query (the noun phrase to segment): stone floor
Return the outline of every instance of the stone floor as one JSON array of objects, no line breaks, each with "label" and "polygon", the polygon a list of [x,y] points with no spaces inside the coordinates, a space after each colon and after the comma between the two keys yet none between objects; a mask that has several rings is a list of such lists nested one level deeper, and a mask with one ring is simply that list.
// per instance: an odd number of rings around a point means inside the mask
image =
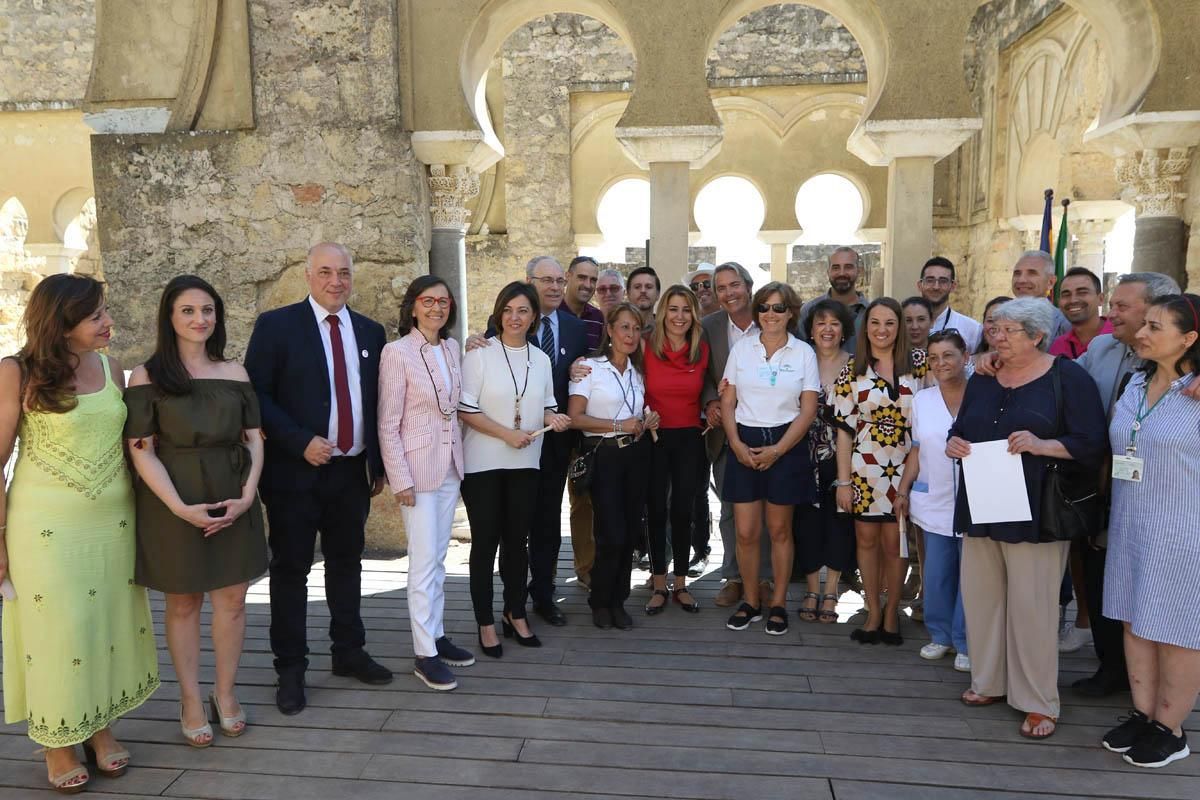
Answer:
[{"label": "stone floor", "polygon": [[[1005,706],[966,708],[956,699],[968,681],[946,661],[929,663],[918,658],[924,628],[906,620],[904,647],[858,646],[847,638],[860,603],[856,594],[844,594],[836,626],[794,622],[787,637],[766,637],[760,624],[741,634],[724,629],[725,610],[712,607],[719,580],[711,572],[695,584],[705,608],[696,616],[673,609],[652,619],[636,613],[634,632],[600,631],[590,624],[583,591],[572,582],[560,588],[571,624],[558,630],[534,623],[546,646],[538,650],[506,645],[503,659],[460,669],[458,691],[436,694],[411,676],[411,642],[404,595],[406,559],[364,563],[363,606],[371,652],[399,673],[392,685],[372,688],[329,674],[320,568],[314,570],[309,634],[315,653],[309,675],[309,708],[288,719],[274,709],[266,580],[252,587],[240,694],[252,725],[244,737],[198,751],[187,746],[179,735],[177,689],[161,632],[162,597],[153,596],[164,685],[153,699],[118,724],[116,732],[132,751],[135,766],[119,781],[93,778],[90,797],[252,798],[256,800],[478,798],[736,798],[937,800],[1059,798],[1200,798],[1200,756],[1159,771],[1138,770],[1097,746],[1101,735],[1121,714],[1128,699],[1086,700],[1065,689],[1063,721],[1052,740],[1032,744],[1016,734],[1021,716]],[[44,768],[20,726],[0,728],[0,799],[47,797]],[[462,645],[476,645],[467,582],[467,545],[454,543],[448,556],[446,631]],[[1060,680],[1065,685],[1095,668],[1090,652],[1063,658]],[[635,589],[628,608],[641,609],[646,592]],[[203,653],[205,678],[211,681],[212,653]],[[566,548],[560,574],[572,575]]]}]

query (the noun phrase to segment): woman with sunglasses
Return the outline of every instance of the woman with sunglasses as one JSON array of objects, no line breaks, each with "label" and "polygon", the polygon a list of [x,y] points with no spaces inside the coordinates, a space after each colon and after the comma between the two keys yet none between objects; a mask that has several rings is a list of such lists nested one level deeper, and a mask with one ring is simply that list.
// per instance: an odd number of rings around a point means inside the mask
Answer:
[{"label": "woman with sunglasses", "polygon": [[782,282],[770,282],[757,291],[752,300],[753,315],[760,332],[743,338],[730,350],[721,395],[722,420],[728,443],[722,500],[734,503],[738,564],[743,579],[744,601],[726,623],[729,630],[743,630],[763,618],[765,598],[759,596],[760,539],[764,515],[771,540],[771,562],[776,582],[764,631],[773,636],[787,633],[786,593],[793,565],[792,517],[795,505],[809,505],[817,498],[814,471],[805,439],[816,415],[820,376],[814,349],[791,334],[802,306],[792,287]]},{"label": "woman with sunglasses", "polygon": [[[908,559],[901,556],[898,524],[894,505],[909,448],[912,399],[926,384],[926,354],[910,347],[899,302],[887,297],[874,300],[866,310],[863,334],[858,337],[855,357],[847,364],[834,387],[834,418],[839,427],[837,501],[839,509],[854,514],[858,561],[868,614],[865,625],[852,632],[851,639],[864,644],[902,645],[899,611]],[[886,610],[879,607],[884,576],[890,588]]]},{"label": "woman with sunglasses", "polygon": [[924,621],[932,641],[920,649],[920,657],[929,660],[940,659],[952,650],[956,652],[953,668],[962,672],[970,672],[965,620],[959,583],[963,539],[954,533],[953,518],[957,477],[953,461],[946,456],[944,443],[961,404],[966,387],[967,345],[957,329],[947,328],[931,334],[928,340],[928,365],[937,385],[918,391],[913,400],[912,415],[913,440],[896,497],[895,508],[897,517],[908,515],[919,528],[918,535],[924,539],[924,553],[922,557]]},{"label": "woman with sunglasses", "polygon": [[450,666],[470,666],[476,660],[470,652],[453,644],[445,635],[443,625],[445,560],[464,470],[463,448],[457,413],[462,385],[458,343],[448,337],[456,319],[456,306],[448,285],[438,276],[424,275],[411,282],[400,305],[399,339],[386,345],[381,354],[378,425],[381,451],[389,484],[400,506],[409,546],[408,600],[415,656],[414,674],[429,687],[443,692],[458,687]]}]

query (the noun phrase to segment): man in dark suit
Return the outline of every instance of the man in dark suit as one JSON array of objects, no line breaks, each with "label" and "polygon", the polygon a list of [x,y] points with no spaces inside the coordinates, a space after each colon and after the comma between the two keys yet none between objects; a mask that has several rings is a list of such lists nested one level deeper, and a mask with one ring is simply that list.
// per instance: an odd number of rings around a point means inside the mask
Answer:
[{"label": "man in dark suit", "polygon": [[382,325],[347,308],[352,286],[353,266],[350,252],[338,243],[320,243],[308,252],[305,274],[311,295],[303,301],[259,315],[244,361],[260,402],[265,440],[265,461],[260,488],[269,519],[271,624],[270,636],[279,682],[276,700],[282,714],[296,714],[305,708],[304,674],[308,665],[306,636],[307,580],[319,531],[325,563],[325,594],[329,609],[334,673],[375,685],[390,682],[393,674],[365,653],[365,632],[360,612],[361,562],[370,498],[382,490],[384,471],[378,441],[376,419],[379,358],[386,339]]}]

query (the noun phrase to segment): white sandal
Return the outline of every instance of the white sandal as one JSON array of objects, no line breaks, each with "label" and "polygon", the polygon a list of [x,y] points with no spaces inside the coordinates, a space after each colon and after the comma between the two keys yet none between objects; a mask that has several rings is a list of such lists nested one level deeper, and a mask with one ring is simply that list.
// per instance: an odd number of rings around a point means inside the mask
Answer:
[{"label": "white sandal", "polygon": [[246,729],[246,716],[243,708],[238,714],[231,716],[226,716],[222,713],[218,702],[215,697],[215,693],[211,693],[209,699],[212,715],[218,722],[223,734],[228,737],[235,738],[243,734]]},{"label": "white sandal", "polygon": [[181,702],[180,707],[180,723],[182,734],[191,746],[198,748],[207,748],[213,743],[213,732],[210,724],[206,721],[203,725],[193,729],[189,729],[183,719],[183,706]]},{"label": "white sandal", "polygon": [[[73,794],[83,792],[90,780],[90,774],[85,766],[80,765],[59,775],[51,775],[49,771],[49,764],[47,760],[47,776],[50,787],[55,791],[62,794]],[[48,748],[40,748],[38,753],[45,754]],[[79,781],[80,777],[84,780]]]}]

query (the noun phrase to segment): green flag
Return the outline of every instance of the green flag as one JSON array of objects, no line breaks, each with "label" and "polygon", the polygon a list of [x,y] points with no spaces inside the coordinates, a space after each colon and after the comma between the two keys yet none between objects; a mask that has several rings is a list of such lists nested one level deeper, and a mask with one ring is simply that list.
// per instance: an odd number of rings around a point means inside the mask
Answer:
[{"label": "green flag", "polygon": [[1063,209],[1061,223],[1055,247],[1055,267],[1056,281],[1054,291],[1054,299],[1057,306],[1061,286],[1066,270],[1066,249],[1069,241],[1068,222],[1068,207],[1070,203],[1069,198],[1062,201]]}]

